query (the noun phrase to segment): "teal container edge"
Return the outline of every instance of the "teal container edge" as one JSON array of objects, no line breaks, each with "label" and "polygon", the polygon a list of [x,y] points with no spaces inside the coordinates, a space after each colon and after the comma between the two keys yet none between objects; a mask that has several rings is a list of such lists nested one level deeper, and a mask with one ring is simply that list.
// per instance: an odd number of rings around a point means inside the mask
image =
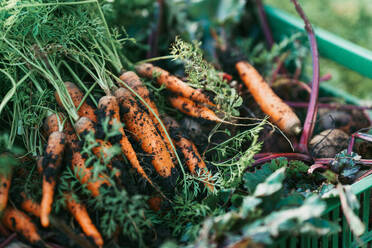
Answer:
[{"label": "teal container edge", "polygon": [[[371,175],[351,185],[352,192],[357,195],[361,202],[360,208],[357,212],[368,229],[359,239],[362,243],[361,245],[352,234],[342,213],[340,202],[337,198],[326,199],[327,208],[323,216],[324,218],[338,223],[343,230],[336,234],[330,236],[320,237],[312,237],[307,235],[296,237],[285,236],[280,238],[277,243],[269,247],[299,247],[303,248],[311,246],[325,248],[329,247],[336,248],[341,247],[343,248],[372,247],[372,232],[370,220],[372,212],[371,211],[372,175]],[[340,64],[369,78],[372,78],[372,52],[366,49],[354,44],[320,28],[315,28],[315,33],[317,38],[319,53],[323,56]],[[269,24],[273,32],[274,39],[278,41],[285,36],[289,36],[297,32],[305,32],[303,21],[285,12],[270,6],[265,6],[265,10],[268,18]],[[347,104],[359,104],[359,99],[333,87],[323,82],[320,87],[320,95],[338,97],[344,99]]]}]

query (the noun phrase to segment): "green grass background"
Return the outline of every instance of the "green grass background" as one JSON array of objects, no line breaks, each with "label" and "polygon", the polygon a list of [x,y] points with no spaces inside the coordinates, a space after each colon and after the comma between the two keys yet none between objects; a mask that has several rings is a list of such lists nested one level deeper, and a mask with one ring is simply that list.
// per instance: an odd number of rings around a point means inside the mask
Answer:
[{"label": "green grass background", "polygon": [[[313,24],[329,31],[368,49],[372,50],[372,0],[300,0],[301,5],[312,23]],[[369,103],[372,103],[372,80],[364,77],[331,61],[322,58],[320,62],[321,71],[322,75],[326,73],[331,73],[333,77],[329,83],[332,85],[358,97]],[[297,16],[296,12],[290,0],[264,0],[264,3],[277,7],[290,13]],[[311,68],[309,68],[309,73],[311,73]]]}]

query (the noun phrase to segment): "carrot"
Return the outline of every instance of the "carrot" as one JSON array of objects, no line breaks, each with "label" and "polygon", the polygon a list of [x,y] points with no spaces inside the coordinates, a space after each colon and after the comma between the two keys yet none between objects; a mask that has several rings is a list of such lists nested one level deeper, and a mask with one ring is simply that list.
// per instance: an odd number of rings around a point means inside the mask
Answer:
[{"label": "carrot", "polygon": [[65,120],[66,117],[61,113],[54,113],[45,119],[43,128],[46,135],[48,137],[51,133],[59,130],[59,123],[64,124],[63,129],[63,131],[66,136],[66,143],[70,146],[72,150],[76,150],[79,148],[78,145],[78,138],[75,131],[72,126],[70,122]]},{"label": "carrot", "polygon": [[[95,140],[98,146],[94,146],[92,149],[93,154],[102,161],[108,157],[110,157],[109,156],[108,152],[111,147],[112,149],[112,144],[108,141],[96,138]],[[75,124],[75,127],[78,134],[83,136],[87,134],[90,130],[91,131],[95,134],[95,130],[94,123],[89,119],[85,117],[81,117]],[[113,169],[112,163],[110,161],[107,165],[108,169]],[[115,175],[118,177],[121,175],[120,171],[117,171]]]},{"label": "carrot", "polygon": [[[155,113],[158,117],[160,116],[156,104],[151,100],[149,91],[148,90],[142,83],[140,79],[137,75],[137,74],[131,71],[130,71],[123,73],[120,77],[121,80],[128,84],[129,88],[130,87],[142,97]],[[169,152],[171,153],[172,157],[175,157],[174,151],[172,147],[171,142],[168,138],[164,130],[155,116],[151,111],[148,111],[151,119],[155,125],[157,129],[163,138],[164,141],[167,147]]]},{"label": "carrot", "polygon": [[147,113],[139,106],[136,100],[129,91],[123,88],[119,88],[119,89],[115,91],[115,95],[119,101],[124,112],[123,118],[126,126],[133,134],[134,138],[140,143],[143,150],[147,153],[152,155],[152,163],[155,169],[160,176],[164,178],[167,178],[171,176],[175,167],[173,163],[170,155],[165,145],[163,140],[158,133],[151,119]]},{"label": "carrot", "polygon": [[98,247],[102,247],[104,243],[103,239],[101,235],[93,223],[91,219],[85,206],[82,204],[74,200],[73,196],[69,193],[65,193],[64,195],[67,207],[69,211],[70,212],[81,227],[84,233],[89,237],[93,239],[95,243]]},{"label": "carrot", "polygon": [[2,213],[6,207],[7,206],[9,191],[11,183],[12,173],[13,169],[12,171],[13,166],[11,165],[6,165],[1,165],[0,170],[0,215],[1,217]]},{"label": "carrot", "polygon": [[[73,102],[75,107],[77,108],[80,106],[78,110],[78,115],[81,117],[86,117],[90,119],[95,122],[96,122],[96,116],[94,108],[91,106],[86,102],[81,103],[84,97],[84,96],[80,89],[74,84],[70,82],[65,82],[65,86],[68,91]],[[61,100],[57,92],[55,92],[55,97],[57,102],[61,107],[62,105]]]},{"label": "carrot", "polygon": [[299,119],[290,107],[279,98],[265,81],[255,68],[245,61],[241,61],[236,64],[236,69],[238,70],[240,77],[260,107],[263,112],[269,116],[271,121],[275,124],[285,133],[289,135],[298,135],[301,131],[301,123]]},{"label": "carrot", "polygon": [[28,198],[24,192],[21,193],[22,199],[21,208],[26,212],[31,214],[37,217],[40,217],[41,208],[39,204],[32,200],[33,199]]},{"label": "carrot", "polygon": [[2,219],[2,222],[5,227],[12,231],[20,233],[23,236],[31,243],[34,244],[41,242],[42,242],[40,235],[39,236],[37,228],[35,225],[31,220],[32,219],[23,212],[9,206],[5,209]]},{"label": "carrot", "polygon": [[144,77],[151,78],[155,75],[160,75],[156,78],[159,85],[164,85],[168,90],[197,102],[203,103],[212,106],[216,106],[210,99],[207,95],[206,95],[199,89],[195,89],[191,87],[187,84],[178,78],[169,74],[167,71],[160,68],[147,63],[143,63],[136,66],[137,73]]},{"label": "carrot", "polygon": [[168,98],[172,106],[185,114],[196,118],[200,118],[216,122],[225,122],[216,115],[213,111],[208,108],[198,104],[195,102],[187,98],[180,96],[173,96]]},{"label": "carrot", "polygon": [[201,170],[201,175],[208,177],[209,182],[204,182],[205,185],[209,190],[214,191],[214,186],[211,184],[209,179],[210,175],[205,163],[202,158],[193,142],[183,136],[181,133],[179,124],[172,118],[168,116],[163,118],[165,124],[170,131],[173,139],[176,145],[181,151],[184,156],[186,165],[190,171],[194,175],[198,175],[198,170]]},{"label": "carrot", "polygon": [[146,173],[142,167],[139,162],[136,154],[124,131],[123,127],[120,121],[120,114],[119,105],[116,97],[112,96],[103,96],[99,101],[98,107],[103,113],[105,118],[109,117],[109,125],[118,124],[118,130],[121,136],[119,141],[121,149],[123,153],[127,158],[133,167],[140,175],[144,178],[153,186],[153,183]]},{"label": "carrot", "polygon": [[[78,142],[78,138],[75,132],[70,123],[71,122],[66,121],[65,123],[63,132],[64,132],[66,136],[66,140],[67,144],[71,147],[72,151],[72,156],[71,165],[72,169],[76,172],[76,176],[81,183],[86,185],[87,189],[91,192],[93,196],[98,196],[100,186],[104,184],[110,185],[105,175],[99,175],[99,178],[95,181],[90,180],[92,173],[92,168],[87,168],[85,164],[85,160],[80,153],[80,148]],[[47,135],[50,135],[50,132],[56,131],[59,129],[58,122],[62,122],[65,117],[60,113],[56,114],[53,114],[47,117],[44,123],[44,130]],[[42,172],[42,167],[38,170]],[[38,169],[40,166],[38,164]]]},{"label": "carrot", "polygon": [[104,174],[99,174],[97,179],[95,180],[90,179],[92,178],[93,172],[92,173],[93,168],[88,168],[85,163],[85,159],[83,157],[80,152],[74,152],[72,155],[71,165],[75,172],[76,172],[76,176],[78,179],[82,184],[86,184],[87,189],[91,192],[93,196],[97,197],[100,193],[100,187],[104,185],[109,186],[110,186],[110,184],[108,180],[108,176]]},{"label": "carrot", "polygon": [[[87,134],[91,131],[92,131],[94,135],[96,131],[94,125],[93,121],[86,117],[82,117],[75,123],[75,127],[78,134],[83,136]],[[98,144],[98,146],[93,147],[92,150],[95,155],[99,158],[102,158],[102,154],[104,159],[108,157],[107,150],[113,146],[110,142],[102,140],[103,139],[95,139]]]},{"label": "carrot", "polygon": [[45,152],[46,153],[43,159],[43,181],[41,207],[41,212],[40,216],[42,227],[49,227],[49,214],[51,213],[53,201],[54,191],[56,183],[56,178],[57,172],[61,165],[63,155],[65,147],[65,134],[57,131],[50,134]]}]

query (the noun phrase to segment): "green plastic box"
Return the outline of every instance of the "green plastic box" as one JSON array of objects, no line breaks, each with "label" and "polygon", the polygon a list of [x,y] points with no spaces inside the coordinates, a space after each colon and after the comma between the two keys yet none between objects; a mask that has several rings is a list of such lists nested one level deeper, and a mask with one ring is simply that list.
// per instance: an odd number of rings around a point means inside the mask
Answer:
[{"label": "green plastic box", "polygon": [[[324,30],[314,27],[320,55],[336,62],[369,78],[372,78],[372,52],[366,49],[356,45],[333,34]],[[338,199],[329,199],[327,202],[327,209],[324,217],[338,223],[342,229],[340,233],[326,237],[305,236],[297,237],[283,237],[272,247],[288,248],[294,248],[298,247],[305,248],[315,248],[319,247],[326,248],[336,248],[341,247],[346,248],[359,246],[349,228],[341,209],[340,203]],[[361,205],[358,215],[366,226],[368,230],[359,238],[365,244],[361,247],[372,247],[372,224],[370,220],[371,206],[372,175],[352,184],[352,191],[357,195]],[[294,17],[283,11],[269,6],[265,6],[265,11],[268,17],[268,21],[273,33],[274,39],[278,41],[285,36],[289,36],[294,33],[299,32],[304,32],[304,25],[301,19]],[[344,98],[349,103],[356,104],[360,103],[358,99],[342,91],[333,88],[327,85],[321,84],[320,94]]]}]

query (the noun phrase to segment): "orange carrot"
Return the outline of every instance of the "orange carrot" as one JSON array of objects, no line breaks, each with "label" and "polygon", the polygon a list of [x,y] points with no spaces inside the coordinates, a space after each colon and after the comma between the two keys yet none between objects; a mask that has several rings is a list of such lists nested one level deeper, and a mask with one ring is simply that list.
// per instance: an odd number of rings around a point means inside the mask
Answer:
[{"label": "orange carrot", "polygon": [[22,199],[21,208],[26,212],[31,214],[37,217],[40,217],[41,208],[39,204],[32,200],[33,199],[28,198],[24,192],[21,193]]},{"label": "orange carrot", "polygon": [[211,184],[210,175],[205,163],[202,158],[193,142],[182,136],[179,124],[172,118],[168,116],[163,117],[164,122],[167,127],[170,131],[173,139],[176,145],[181,151],[184,156],[186,165],[190,171],[194,175],[198,175],[198,170],[201,170],[200,174],[207,177],[207,181],[203,183],[207,186],[209,190],[214,191],[214,186]]},{"label": "orange carrot", "polygon": [[[83,135],[83,136],[87,134],[91,131],[95,134],[95,129],[93,121],[86,117],[81,117],[75,124],[76,131],[79,135]],[[104,159],[105,158],[109,156],[107,152],[108,149],[112,147],[112,145],[110,142],[102,140],[103,139],[96,139],[97,144],[99,145],[92,148],[93,153],[99,158],[102,158],[102,154]]]},{"label": "orange carrot", "polygon": [[[80,106],[78,110],[78,115],[81,117],[86,117],[90,119],[95,122],[96,122],[96,116],[94,108],[91,106],[86,102],[81,103],[82,99],[83,101],[84,96],[80,89],[74,84],[70,82],[65,82],[66,89],[67,89],[73,102],[75,107],[77,108]],[[62,106],[61,100],[56,91],[55,93],[55,97],[59,105]]]},{"label": "orange carrot", "polygon": [[[66,121],[65,123],[63,132],[64,132],[66,136],[66,140],[67,144],[71,147],[72,151],[72,155],[71,166],[75,173],[78,179],[82,184],[86,184],[87,189],[91,192],[93,196],[98,196],[100,186],[104,184],[110,185],[105,175],[99,175],[99,178],[95,181],[91,181],[92,172],[92,168],[87,168],[85,164],[85,160],[80,153],[80,148],[78,142],[78,138],[75,132],[70,123],[71,122]],[[59,129],[58,122],[63,122],[65,117],[60,113],[56,114],[53,114],[47,117],[44,124],[44,129],[47,135],[50,135],[50,132],[56,131]]]},{"label": "orange carrot", "polygon": [[153,183],[146,173],[142,167],[139,162],[136,154],[124,131],[123,127],[120,121],[120,114],[119,105],[117,100],[115,96],[105,96],[100,99],[98,106],[99,110],[103,112],[105,118],[109,118],[109,125],[118,125],[118,130],[121,136],[119,141],[121,149],[123,153],[127,158],[133,167],[140,175],[144,178],[153,186]]},{"label": "orange carrot", "polygon": [[37,227],[35,225],[31,220],[31,218],[21,211],[18,210],[9,206],[5,209],[2,219],[2,222],[5,227],[12,231],[16,232],[20,234],[27,239],[30,243],[34,244],[38,243],[42,241],[40,236],[38,233]]},{"label": "orange carrot", "polygon": [[95,243],[98,247],[102,247],[104,243],[103,239],[101,235],[93,223],[90,217],[86,208],[82,203],[78,203],[78,202],[74,200],[73,196],[69,193],[65,193],[64,195],[66,202],[67,207],[70,212],[81,227],[84,233],[89,237],[93,239]]},{"label": "orange carrot", "polygon": [[200,118],[216,122],[225,122],[217,116],[214,112],[208,108],[198,104],[195,102],[187,98],[180,96],[173,96],[168,98],[172,106],[185,114],[196,118]]},{"label": "orange carrot", "polygon": [[65,119],[66,117],[61,113],[54,113],[46,118],[43,128],[46,136],[49,136],[51,133],[59,130],[59,124],[64,124],[63,129],[63,131],[66,136],[66,143],[70,146],[72,150],[77,150],[78,148],[78,138],[75,131],[72,126],[70,122],[67,120],[66,122]]},{"label": "orange carrot", "polygon": [[110,186],[110,184],[108,180],[108,176],[105,174],[99,174],[97,179],[93,181],[92,177],[93,173],[92,172],[93,168],[88,168],[85,163],[86,160],[83,157],[80,152],[74,152],[72,155],[71,165],[75,172],[78,179],[82,184],[86,184],[87,189],[91,192],[93,196],[97,197],[100,193],[100,187],[104,185],[109,186]]},{"label": "orange carrot", "polygon": [[139,64],[136,68],[137,73],[144,77],[153,78],[154,75],[157,76],[157,81],[159,85],[163,85],[169,90],[186,98],[192,99],[194,101],[206,104],[212,106],[216,105],[211,101],[209,97],[203,93],[200,89],[195,89],[191,87],[187,84],[178,78],[169,74],[170,73],[160,68],[147,63],[142,63],[144,64]]},{"label": "orange carrot", "polygon": [[9,190],[10,189],[13,167],[14,166],[6,164],[4,165],[0,165],[0,216],[1,216],[4,209],[6,208],[8,200]]},{"label": "orange carrot", "polygon": [[[158,117],[160,117],[159,112],[157,108],[155,103],[151,100],[149,91],[148,90],[142,83],[140,79],[137,75],[137,74],[131,71],[130,71],[123,73],[120,77],[121,80],[126,83],[137,93],[142,97],[155,113]],[[166,135],[165,131],[164,130],[155,116],[151,111],[148,111],[149,114],[151,119],[155,125],[157,129],[163,138],[164,141],[167,147],[169,152],[171,153],[172,157],[175,157],[174,151],[172,147],[171,142]]]},{"label": "orange carrot", "polygon": [[[112,144],[108,141],[96,138],[95,140],[97,144],[97,146],[92,147],[92,151],[95,156],[103,161],[105,159],[109,157],[109,149],[112,148]],[[78,134],[83,136],[87,134],[91,131],[95,134],[95,132],[94,123],[89,119],[85,117],[81,117],[75,124],[75,127]],[[108,169],[113,169],[112,163],[110,161],[107,165]],[[117,171],[115,176],[119,177],[121,173],[119,172],[121,171]]]},{"label": "orange carrot", "polygon": [[49,215],[52,210],[53,199],[56,182],[56,176],[59,168],[60,168],[65,147],[65,134],[57,131],[50,134],[48,142],[43,160],[43,181],[41,207],[41,212],[40,216],[42,227],[49,227]]},{"label": "orange carrot", "polygon": [[265,81],[255,68],[245,61],[241,61],[236,64],[236,69],[238,70],[240,77],[245,84],[248,89],[263,112],[269,116],[271,121],[275,124],[285,133],[289,135],[298,135],[301,131],[301,122],[297,116],[290,107],[279,98]]},{"label": "orange carrot", "polygon": [[167,178],[171,176],[175,167],[173,163],[170,155],[166,147],[162,138],[161,138],[148,114],[139,106],[136,100],[129,91],[123,88],[119,88],[119,89],[115,91],[115,95],[120,102],[121,106],[125,113],[122,117],[125,123],[127,129],[128,129],[134,134],[133,137],[140,143],[143,150],[147,153],[152,155],[152,163],[155,169],[160,176]]}]

